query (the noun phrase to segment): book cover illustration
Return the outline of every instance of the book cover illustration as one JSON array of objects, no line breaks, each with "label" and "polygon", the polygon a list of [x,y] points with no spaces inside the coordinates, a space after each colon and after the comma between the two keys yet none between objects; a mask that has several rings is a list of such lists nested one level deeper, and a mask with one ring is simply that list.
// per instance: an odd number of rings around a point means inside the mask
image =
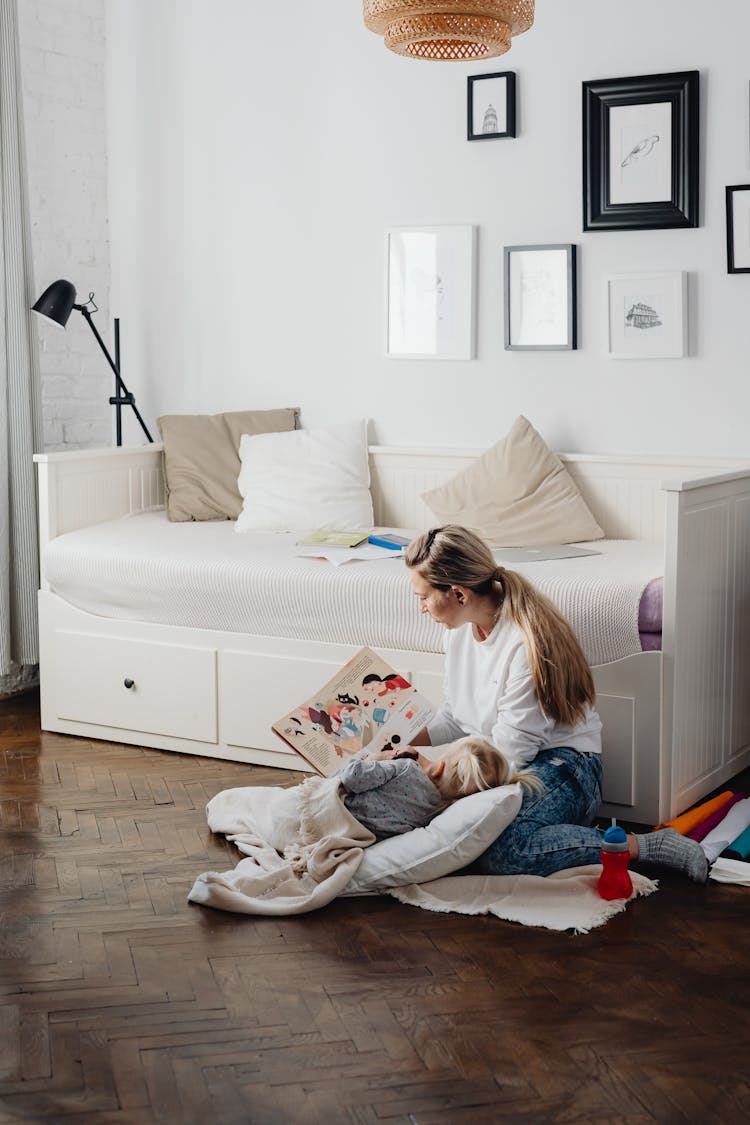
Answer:
[{"label": "book cover illustration", "polygon": [[407,745],[435,714],[432,704],[370,648],[364,647],[330,680],[312,697],[271,726],[273,731],[323,776],[329,776],[354,755]]},{"label": "book cover illustration", "polygon": [[312,545],[342,547],[354,547],[368,540],[368,531],[320,529],[310,534],[298,541],[298,545]]}]

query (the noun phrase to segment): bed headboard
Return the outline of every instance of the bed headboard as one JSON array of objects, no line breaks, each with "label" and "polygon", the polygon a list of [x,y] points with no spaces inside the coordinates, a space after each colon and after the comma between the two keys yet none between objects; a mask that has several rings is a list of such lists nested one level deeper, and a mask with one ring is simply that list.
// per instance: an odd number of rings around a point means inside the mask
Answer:
[{"label": "bed headboard", "polygon": [[[667,490],[681,490],[687,480],[722,475],[747,466],[747,462],[723,460],[670,459],[643,455],[616,456],[560,453],[560,457],[607,538],[644,539],[663,543]],[[420,494],[442,484],[482,454],[480,450],[420,449],[370,446],[370,454],[375,516],[378,525],[422,529],[434,524],[435,516],[419,498]]]},{"label": "bed headboard", "polygon": [[[164,506],[165,500],[161,444],[148,446],[42,454],[35,457],[39,470],[40,536],[42,545],[59,534],[110,519]],[[692,479],[732,475],[748,467],[745,462],[716,459],[709,460],[675,459],[635,455],[621,456],[559,454],[607,538],[639,538],[663,542],[667,492],[684,490]],[[392,447],[374,445],[370,447],[371,482],[377,526],[423,529],[434,523],[435,517],[420,499],[420,494],[445,482],[481,454],[482,450]]]}]

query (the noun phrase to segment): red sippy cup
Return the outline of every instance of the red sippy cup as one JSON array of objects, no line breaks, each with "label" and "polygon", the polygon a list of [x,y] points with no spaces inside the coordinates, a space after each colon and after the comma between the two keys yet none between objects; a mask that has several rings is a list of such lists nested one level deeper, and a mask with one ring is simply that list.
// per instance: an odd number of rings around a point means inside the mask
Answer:
[{"label": "red sippy cup", "polygon": [[600,853],[600,860],[602,864],[602,872],[598,882],[598,893],[604,899],[608,900],[629,898],[633,891],[632,881],[628,869],[630,856],[626,833],[622,828],[614,824],[605,831]]}]

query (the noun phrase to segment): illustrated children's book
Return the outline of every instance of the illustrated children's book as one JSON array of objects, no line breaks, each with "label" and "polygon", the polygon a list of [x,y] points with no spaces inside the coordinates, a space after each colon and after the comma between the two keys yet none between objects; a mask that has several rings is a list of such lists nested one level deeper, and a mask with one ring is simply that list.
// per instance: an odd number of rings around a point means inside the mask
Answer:
[{"label": "illustrated children's book", "polygon": [[356,531],[320,529],[299,540],[298,545],[313,545],[343,547],[354,547],[368,540],[368,532]]},{"label": "illustrated children's book", "polygon": [[273,725],[272,730],[324,777],[331,775],[352,756],[408,745],[435,713],[432,704],[370,648],[364,647],[327,683],[313,696]]}]

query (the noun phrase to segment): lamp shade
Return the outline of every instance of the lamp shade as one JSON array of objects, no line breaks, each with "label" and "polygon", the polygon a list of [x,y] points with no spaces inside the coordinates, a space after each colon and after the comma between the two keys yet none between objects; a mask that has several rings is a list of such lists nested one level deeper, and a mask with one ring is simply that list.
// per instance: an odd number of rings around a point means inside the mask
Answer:
[{"label": "lamp shade", "polygon": [[32,307],[32,311],[61,327],[65,327],[74,306],[76,295],[76,289],[69,281],[60,279],[49,285]]}]

